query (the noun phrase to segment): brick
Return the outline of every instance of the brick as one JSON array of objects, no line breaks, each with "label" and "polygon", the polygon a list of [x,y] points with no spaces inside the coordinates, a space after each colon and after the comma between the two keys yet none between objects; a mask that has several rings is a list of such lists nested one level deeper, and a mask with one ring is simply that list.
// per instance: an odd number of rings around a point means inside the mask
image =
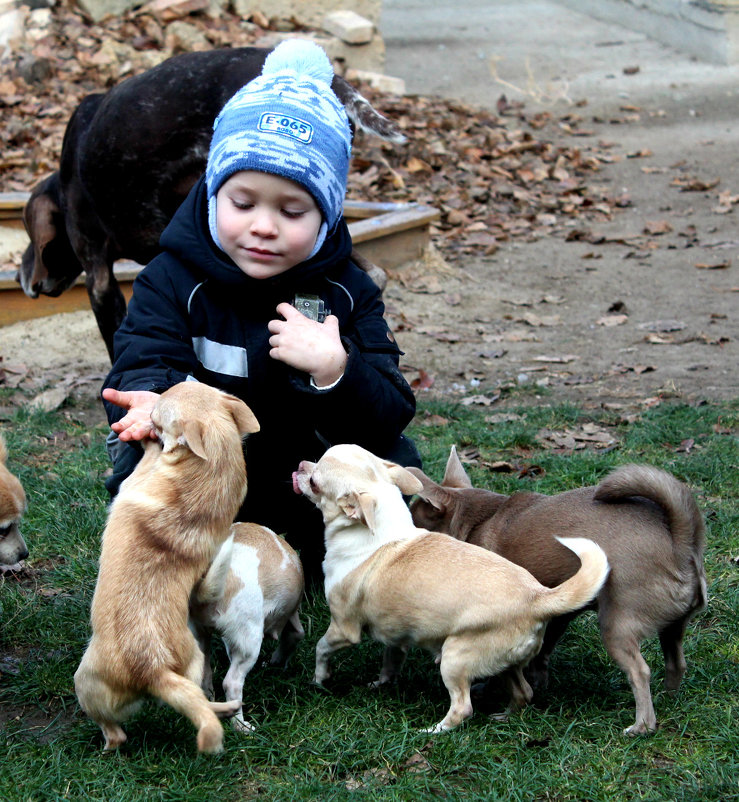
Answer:
[{"label": "brick", "polygon": [[374,26],[372,22],[351,10],[337,10],[327,14],[324,18],[322,26],[324,30],[340,39],[347,44],[367,44],[372,40],[374,32]]}]

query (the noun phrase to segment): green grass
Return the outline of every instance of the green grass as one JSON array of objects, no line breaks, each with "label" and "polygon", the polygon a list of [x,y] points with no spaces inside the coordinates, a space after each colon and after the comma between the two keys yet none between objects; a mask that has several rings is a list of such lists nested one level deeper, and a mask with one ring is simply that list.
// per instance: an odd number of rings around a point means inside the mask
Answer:
[{"label": "green grass", "polygon": [[[708,520],[707,568],[710,605],[690,626],[685,642],[688,671],[679,695],[672,697],[662,690],[663,664],[657,641],[644,644],[660,728],[654,736],[626,739],[621,730],[633,721],[633,698],[624,676],[605,654],[593,614],[578,618],[555,653],[549,690],[535,705],[501,723],[479,713],[456,731],[431,737],[417,731],[442,717],[449,700],[430,656],[412,651],[397,687],[377,692],[365,687],[380,668],[381,647],[368,641],[337,656],[329,692],[312,687],[313,649],[329,620],[323,600],[311,599],[302,610],[307,636],[287,672],[256,668],[246,681],[245,702],[248,717],[260,727],[252,737],[227,730],[225,754],[213,758],[197,755],[192,725],[169,709],[150,702],[126,725],[129,741],[118,754],[103,754],[100,732],[78,709],[71,680],[88,637],[88,612],[95,581],[99,539],[106,515],[104,425],[88,428],[73,406],[54,415],[20,412],[4,426],[13,468],[25,485],[30,504],[23,528],[31,553],[28,573],[0,581],[0,798],[12,800],[274,800],[415,799],[518,800],[738,800],[739,584],[735,559],[739,554],[736,504],[739,462],[736,405],[660,405],[627,424],[612,412],[587,413],[575,407],[519,407],[517,420],[486,424],[486,410],[439,403],[422,405],[413,430],[430,475],[440,480],[451,444],[479,451],[467,468],[475,484],[503,492],[527,488],[549,493],[595,482],[616,465],[637,460],[666,468],[691,485]],[[542,430],[574,430],[592,422],[615,436],[610,449],[559,451],[539,438]],[[510,463],[507,474],[489,469],[496,460]],[[216,675],[221,679],[227,661],[219,649]]]}]

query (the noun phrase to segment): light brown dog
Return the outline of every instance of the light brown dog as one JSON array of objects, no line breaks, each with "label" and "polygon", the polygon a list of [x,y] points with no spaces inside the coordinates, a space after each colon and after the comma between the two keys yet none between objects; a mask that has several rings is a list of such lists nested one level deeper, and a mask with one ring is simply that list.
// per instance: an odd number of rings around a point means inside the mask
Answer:
[{"label": "light brown dog", "polygon": [[1,432],[0,434],[0,574],[4,571],[18,571],[22,568],[20,561],[25,559],[28,555],[28,550],[19,528],[20,522],[26,508],[26,498],[24,490],[19,480],[7,468],[7,447]]},{"label": "light brown dog", "polygon": [[200,688],[204,657],[188,627],[188,603],[192,591],[226,538],[247,489],[242,436],[260,429],[254,415],[242,401],[198,382],[183,382],[164,392],[150,415],[160,441],[146,444],[144,457],[112,503],[102,542],[99,573],[91,609],[92,637],[75,676],[75,688],[81,707],[103,730],[106,750],[120,746],[127,738],[120,724],[137,708],[145,694],[156,696],[190,719],[197,729],[197,747],[205,753],[222,750],[223,730],[218,718],[236,714],[240,702],[211,703]]},{"label": "light brown dog", "polygon": [[[225,644],[231,665],[222,683],[227,701],[237,700],[241,706],[245,679],[258,659],[264,635],[269,635],[280,643],[270,659],[270,665],[285,667],[305,633],[299,619],[299,610],[304,590],[303,569],[298,555],[287,542],[265,526],[240,522],[231,527],[232,537],[224,543],[206,574],[194,590],[190,604],[191,626],[205,655],[205,668],[202,685],[206,695],[213,699],[213,681],[210,657],[212,633],[220,634]],[[255,727],[244,719],[243,712],[241,708],[231,720],[235,729],[250,733]]]},{"label": "light brown dog", "polygon": [[[687,620],[706,605],[706,584],[703,566],[704,523],[691,491],[669,473],[644,465],[624,465],[605,477],[598,486],[577,489],[552,496],[524,492],[508,496],[473,488],[453,446],[441,486],[417,469],[410,469],[424,485],[410,507],[416,524],[489,549],[526,568],[543,584],[552,587],[570,578],[579,567],[575,556],[556,541],[559,536],[570,535],[591,539],[605,550],[612,570],[596,599],[602,639],[608,652],[627,675],[636,701],[636,721],[623,732],[629,736],[656,730],[656,720],[650,689],[650,670],[639,649],[642,641],[658,632],[665,659],[665,688],[676,692],[686,669],[682,643]],[[546,686],[549,656],[574,614],[549,622],[541,652],[530,664],[527,673],[534,686]]]},{"label": "light brown dog", "polygon": [[561,541],[578,554],[583,567],[570,579],[554,589],[542,587],[526,570],[491,552],[415,527],[402,495],[420,492],[422,483],[401,466],[381,460],[357,445],[338,445],[327,450],[317,464],[302,461],[294,477],[294,486],[321,509],[325,525],[326,556],[324,560],[325,588],[332,623],[317,645],[315,680],[320,685],[329,677],[329,656],[338,649],[360,642],[363,629],[388,647],[377,686],[392,680],[409,646],[418,645],[435,653],[451,702],[448,713],[430,732],[452,729],[472,714],[469,683],[476,678],[507,672],[513,708],[525,704],[532,694],[521,670],[539,650],[546,620],[576,609],[590,601],[604,583],[609,568],[604,552],[596,544],[580,538]]}]

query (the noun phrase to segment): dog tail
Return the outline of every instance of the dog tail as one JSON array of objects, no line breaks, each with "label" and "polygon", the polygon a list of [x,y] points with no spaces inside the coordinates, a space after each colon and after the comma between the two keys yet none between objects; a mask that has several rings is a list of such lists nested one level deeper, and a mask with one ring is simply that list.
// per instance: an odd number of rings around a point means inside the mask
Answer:
[{"label": "dog tail", "polygon": [[192,594],[194,601],[203,604],[215,603],[221,599],[224,595],[227,576],[230,568],[233,549],[233,534],[224,542],[215,556],[206,573],[195,587]]},{"label": "dog tail", "polygon": [[562,544],[576,553],[581,560],[581,567],[572,577],[554,588],[546,588],[546,592],[541,595],[535,605],[539,614],[546,620],[581,608],[589,603],[597,595],[607,578],[610,568],[606,554],[594,541],[584,538],[557,538]]},{"label": "dog tail", "polygon": [[397,144],[403,144],[407,139],[397,124],[378,112],[367,99],[363,97],[355,87],[339,76],[335,76],[332,85],[333,90],[344,106],[347,115],[354,129],[362,130],[387,141]]},{"label": "dog tail", "polygon": [[[690,571],[701,565],[705,539],[705,526],[703,517],[689,488],[669,473],[650,466],[631,464],[620,467],[604,478],[596,488],[594,498],[598,501],[612,503],[640,497],[645,498],[657,505],[663,510],[672,539],[674,556],[681,571]],[[701,567],[698,575],[702,575]]]}]

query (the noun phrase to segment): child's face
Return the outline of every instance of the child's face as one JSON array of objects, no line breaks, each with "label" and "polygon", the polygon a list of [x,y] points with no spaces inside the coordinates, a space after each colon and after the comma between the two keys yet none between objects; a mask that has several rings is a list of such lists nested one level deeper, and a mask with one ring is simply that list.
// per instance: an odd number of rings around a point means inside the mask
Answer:
[{"label": "child's face", "polygon": [[322,221],[322,216],[312,196],[298,184],[280,176],[254,171],[241,171],[232,175],[220,188],[216,197],[216,222],[218,235],[222,248],[245,274],[255,279],[264,279],[283,273],[306,259],[313,250]]}]

